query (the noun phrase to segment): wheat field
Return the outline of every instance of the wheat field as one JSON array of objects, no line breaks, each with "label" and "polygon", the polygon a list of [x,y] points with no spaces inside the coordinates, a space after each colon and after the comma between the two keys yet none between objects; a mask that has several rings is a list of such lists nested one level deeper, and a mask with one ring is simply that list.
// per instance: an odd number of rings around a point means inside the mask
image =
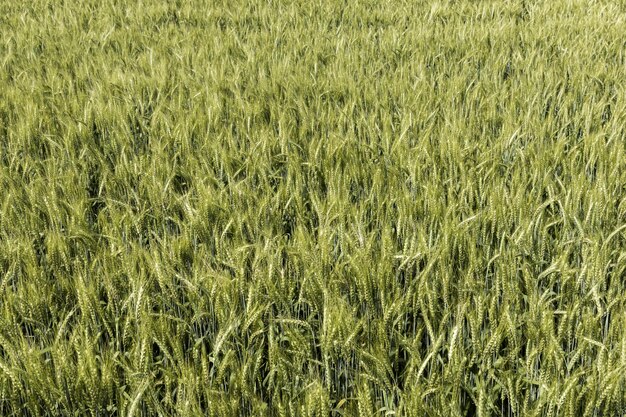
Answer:
[{"label": "wheat field", "polygon": [[34,0],[27,2],[0,0],[0,416],[275,416],[608,417],[626,415],[626,3],[621,0],[350,0]]}]

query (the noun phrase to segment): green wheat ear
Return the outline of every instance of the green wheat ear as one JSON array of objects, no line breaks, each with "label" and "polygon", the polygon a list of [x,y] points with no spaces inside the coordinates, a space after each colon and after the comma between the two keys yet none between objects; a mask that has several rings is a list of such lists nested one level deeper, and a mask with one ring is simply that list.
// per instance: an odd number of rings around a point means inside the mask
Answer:
[{"label": "green wheat ear", "polygon": [[0,1],[0,415],[251,416],[609,416],[625,414],[625,312],[626,174],[623,26],[626,11],[618,2],[524,1],[361,1],[228,2],[147,0],[129,5],[94,0],[20,3]]}]

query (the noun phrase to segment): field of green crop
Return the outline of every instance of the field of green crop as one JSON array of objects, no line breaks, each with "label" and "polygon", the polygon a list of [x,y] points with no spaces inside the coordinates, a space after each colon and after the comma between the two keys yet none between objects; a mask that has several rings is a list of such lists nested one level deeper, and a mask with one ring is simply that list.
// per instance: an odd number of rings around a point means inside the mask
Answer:
[{"label": "field of green crop", "polygon": [[0,416],[274,416],[609,417],[626,415],[626,2],[619,0],[222,0],[46,0],[0,1]]}]

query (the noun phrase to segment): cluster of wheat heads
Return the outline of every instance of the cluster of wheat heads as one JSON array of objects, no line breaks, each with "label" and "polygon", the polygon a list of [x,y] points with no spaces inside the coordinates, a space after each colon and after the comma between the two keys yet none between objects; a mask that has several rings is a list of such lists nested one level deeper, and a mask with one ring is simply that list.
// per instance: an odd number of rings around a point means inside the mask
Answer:
[{"label": "cluster of wheat heads", "polygon": [[222,1],[109,0],[0,2],[0,416],[90,415],[95,416],[619,416],[626,411],[626,42],[626,6],[620,1],[545,0],[429,1],[252,0]]}]

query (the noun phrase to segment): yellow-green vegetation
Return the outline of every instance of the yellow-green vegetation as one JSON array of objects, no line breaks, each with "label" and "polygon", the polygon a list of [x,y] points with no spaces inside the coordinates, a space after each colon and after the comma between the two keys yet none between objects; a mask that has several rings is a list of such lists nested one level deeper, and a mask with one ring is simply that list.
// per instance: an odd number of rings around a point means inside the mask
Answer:
[{"label": "yellow-green vegetation", "polygon": [[626,3],[620,0],[352,1],[328,0],[131,0],[0,0],[0,416],[507,416],[617,416],[626,414]]}]

